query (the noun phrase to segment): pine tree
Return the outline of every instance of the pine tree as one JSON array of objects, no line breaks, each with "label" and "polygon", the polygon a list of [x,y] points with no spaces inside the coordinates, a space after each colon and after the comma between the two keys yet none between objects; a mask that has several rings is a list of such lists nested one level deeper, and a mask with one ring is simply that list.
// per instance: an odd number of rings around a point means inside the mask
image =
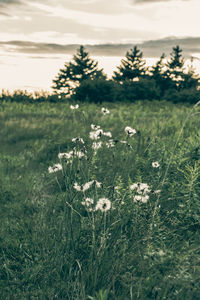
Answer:
[{"label": "pine tree", "polygon": [[88,79],[92,80],[97,79],[106,79],[106,75],[103,73],[103,69],[98,69],[98,62],[97,62],[90,58],[88,53],[85,49],[84,46],[81,45],[77,52],[73,57],[73,58],[72,62],[65,63],[64,68],[60,70],[57,76],[53,81],[53,85],[52,87],[56,93],[61,94],[68,95],[72,95],[76,87],[78,87],[84,80],[88,80]]},{"label": "pine tree", "polygon": [[164,53],[163,53],[160,58],[157,62],[156,65],[151,68],[151,73],[152,79],[154,79],[156,83],[156,86],[159,88],[160,92],[160,96],[162,97],[166,89],[170,88],[171,86],[171,79],[168,75],[167,68],[166,70],[166,65],[164,61],[165,57],[166,57]]},{"label": "pine tree", "polygon": [[184,69],[185,60],[182,56],[182,48],[181,50],[179,46],[175,46],[177,47],[173,47],[173,51],[172,51],[170,60],[168,61],[166,65],[167,67],[167,74],[170,79],[171,77],[172,82],[173,82],[175,87],[179,88],[181,86],[181,82],[183,81],[185,67]]},{"label": "pine tree", "polygon": [[134,48],[127,52],[125,57],[127,58],[121,60],[121,64],[118,68],[118,71],[115,71],[113,76],[112,79],[121,83],[125,81],[131,81],[138,80],[142,77],[145,77],[146,71],[147,70],[145,66],[146,62],[143,58],[143,52],[140,51],[137,47],[138,46],[134,46]]},{"label": "pine tree", "polygon": [[199,85],[200,76],[197,74],[195,69],[193,65],[193,57],[191,57],[190,61],[190,65],[189,65],[187,73],[185,73],[183,77],[183,81],[181,85],[182,88],[189,89],[198,89]]}]

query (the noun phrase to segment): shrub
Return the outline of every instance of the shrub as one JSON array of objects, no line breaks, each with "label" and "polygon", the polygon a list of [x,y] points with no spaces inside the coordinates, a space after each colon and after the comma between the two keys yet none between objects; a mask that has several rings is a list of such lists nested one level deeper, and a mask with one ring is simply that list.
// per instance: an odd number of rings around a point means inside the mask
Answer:
[{"label": "shrub", "polygon": [[86,80],[81,83],[75,90],[75,95],[72,97],[76,100],[84,102],[86,101],[90,103],[92,102],[95,103],[109,102],[113,102],[120,99],[120,85],[110,80],[100,79],[96,79],[94,80]]},{"label": "shrub", "polygon": [[146,78],[142,79],[138,80],[140,81],[127,82],[129,81],[124,82],[122,88],[122,93],[123,99],[127,100],[132,102],[138,100],[146,100],[144,99],[152,100],[156,100],[160,99],[160,90],[156,85],[156,84],[155,80]]}]

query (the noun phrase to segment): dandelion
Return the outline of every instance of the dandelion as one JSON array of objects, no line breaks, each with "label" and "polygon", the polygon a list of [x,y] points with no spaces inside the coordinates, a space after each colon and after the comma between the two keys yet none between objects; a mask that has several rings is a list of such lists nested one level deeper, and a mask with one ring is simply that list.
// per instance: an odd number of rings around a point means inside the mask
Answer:
[{"label": "dandelion", "polygon": [[97,210],[101,210],[101,212],[106,212],[111,209],[111,201],[109,199],[105,198],[100,198],[97,203],[95,208],[96,212]]},{"label": "dandelion", "polygon": [[91,123],[91,128],[92,130],[96,130],[100,129],[100,126],[92,124]]},{"label": "dandelion", "polygon": [[155,161],[156,162],[152,162],[152,167],[155,168],[159,168],[160,166],[159,162]]},{"label": "dandelion", "polygon": [[110,111],[107,109],[103,107],[101,110],[101,111],[104,115],[109,114],[110,114]]},{"label": "dandelion", "polygon": [[88,207],[93,204],[94,204],[94,200],[91,198],[86,198],[85,201],[83,201],[80,203],[84,206]]},{"label": "dandelion", "polygon": [[94,150],[99,150],[97,149],[101,148],[102,144],[102,142],[93,142],[92,147]]},{"label": "dandelion", "polygon": [[75,142],[79,142],[83,144],[84,144],[84,140],[82,138],[78,137],[74,138],[72,138],[72,142],[77,143]]},{"label": "dandelion", "polygon": [[70,105],[70,108],[71,110],[75,110],[79,108],[79,105],[77,103],[74,107],[74,105]]},{"label": "dandelion", "polygon": [[132,135],[136,134],[136,130],[128,126],[126,128],[125,126],[125,131],[128,136],[134,136]]},{"label": "dandelion", "polygon": [[51,165],[48,169],[49,174],[50,173],[54,173],[58,171],[62,170],[62,165],[58,163],[59,164],[55,164],[52,168]]}]

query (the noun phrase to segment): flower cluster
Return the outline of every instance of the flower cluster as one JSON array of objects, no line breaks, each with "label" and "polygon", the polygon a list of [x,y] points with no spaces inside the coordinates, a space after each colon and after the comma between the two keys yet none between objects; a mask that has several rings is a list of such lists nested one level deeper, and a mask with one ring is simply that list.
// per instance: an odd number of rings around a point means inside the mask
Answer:
[{"label": "flower cluster", "polygon": [[94,203],[94,199],[90,198],[86,198],[85,201],[82,201],[81,204],[86,207],[87,210],[91,212],[94,212],[100,210],[102,212],[106,212],[111,209],[111,201],[109,199],[105,198],[101,198],[99,199],[94,207],[92,207]]},{"label": "flower cluster", "polygon": [[51,165],[48,169],[49,174],[50,173],[54,173],[58,171],[62,170],[62,166],[59,162],[58,164],[55,164],[55,165],[51,167]]},{"label": "flower cluster", "polygon": [[136,191],[137,195],[136,193],[134,197],[134,202],[138,202],[147,203],[148,199],[149,201],[149,195],[147,194],[151,192],[151,190],[148,185],[149,184],[143,183],[137,182],[139,183],[135,183],[130,186],[130,188],[132,191]]},{"label": "flower cluster", "polygon": [[91,124],[91,129],[94,130],[90,132],[89,135],[90,139],[95,140],[101,139],[100,138],[100,137],[104,136],[112,138],[112,133],[110,132],[105,132],[101,129],[99,128],[101,127],[97,125]]}]

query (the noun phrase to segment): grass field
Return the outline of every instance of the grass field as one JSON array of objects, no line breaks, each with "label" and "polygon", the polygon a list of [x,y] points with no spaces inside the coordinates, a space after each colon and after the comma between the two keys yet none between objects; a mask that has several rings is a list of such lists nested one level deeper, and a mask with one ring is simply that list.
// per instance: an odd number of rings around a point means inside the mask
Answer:
[{"label": "grass field", "polygon": [[[97,105],[80,104],[79,109],[71,109],[68,103],[49,103],[27,104],[1,102],[0,107],[0,215],[1,222],[0,233],[0,299],[39,299],[92,300],[161,299],[200,300],[200,121],[200,106],[195,107],[164,102],[148,102],[144,101],[131,104],[107,104]],[[106,107],[111,113],[103,114],[101,108]],[[136,133],[130,129],[125,131],[126,126],[136,129]]]}]

